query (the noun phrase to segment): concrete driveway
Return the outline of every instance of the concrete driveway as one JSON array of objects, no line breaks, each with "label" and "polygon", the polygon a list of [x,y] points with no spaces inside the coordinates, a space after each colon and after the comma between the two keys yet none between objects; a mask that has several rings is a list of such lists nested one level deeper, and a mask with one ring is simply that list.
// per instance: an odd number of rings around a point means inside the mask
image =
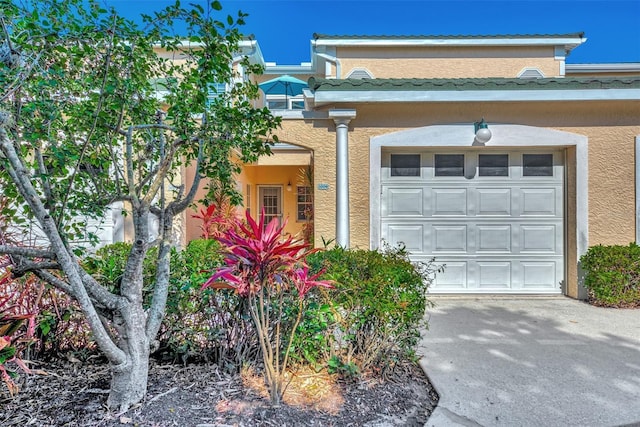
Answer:
[{"label": "concrete driveway", "polygon": [[497,297],[460,298],[456,297],[431,297],[437,306],[427,311],[431,326],[423,335],[420,347],[421,364],[441,397],[438,406],[426,426],[614,426],[640,424],[640,310],[596,308],[583,302],[563,297],[542,298],[538,297],[507,298]]}]

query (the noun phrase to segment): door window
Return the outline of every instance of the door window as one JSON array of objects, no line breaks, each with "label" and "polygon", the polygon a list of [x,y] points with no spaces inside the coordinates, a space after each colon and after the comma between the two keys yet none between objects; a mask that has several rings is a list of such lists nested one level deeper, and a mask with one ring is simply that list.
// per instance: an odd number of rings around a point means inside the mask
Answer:
[{"label": "door window", "polygon": [[279,224],[281,224],[282,212],[282,187],[274,187],[260,186],[259,191],[260,210],[264,211],[265,223],[265,227],[273,218],[277,218]]}]

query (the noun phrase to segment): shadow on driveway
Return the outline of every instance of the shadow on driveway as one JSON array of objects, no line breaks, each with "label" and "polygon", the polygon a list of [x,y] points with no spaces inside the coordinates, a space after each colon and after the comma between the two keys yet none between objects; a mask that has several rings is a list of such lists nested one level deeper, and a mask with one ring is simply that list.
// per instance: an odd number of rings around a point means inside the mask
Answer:
[{"label": "shadow on driveway", "polygon": [[419,351],[422,356],[421,364],[440,395],[439,405],[426,425],[439,427],[449,425],[482,426],[616,426],[640,422],[640,310],[607,309],[594,307],[582,302],[563,297],[545,298],[455,298],[433,297],[436,306],[428,310],[429,330],[424,333]]}]

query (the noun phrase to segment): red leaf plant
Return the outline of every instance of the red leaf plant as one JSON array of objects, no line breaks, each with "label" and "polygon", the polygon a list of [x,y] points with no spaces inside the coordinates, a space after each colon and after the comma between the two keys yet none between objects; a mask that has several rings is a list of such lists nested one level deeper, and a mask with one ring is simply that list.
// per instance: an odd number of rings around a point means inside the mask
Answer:
[{"label": "red leaf plant", "polygon": [[[223,245],[226,255],[225,262],[226,266],[221,268],[207,280],[203,287],[221,288],[221,280],[228,287],[233,288],[239,295],[248,299],[250,312],[256,328],[265,366],[265,379],[272,404],[279,405],[286,388],[285,376],[291,344],[302,314],[304,296],[315,287],[332,288],[332,281],[318,280],[319,274],[309,276],[309,270],[304,258],[312,251],[307,243],[294,240],[291,236],[282,234],[286,223],[280,225],[275,217],[266,227],[263,210],[257,223],[247,211],[246,216],[246,224],[238,221],[237,227],[232,227],[216,239]],[[289,295],[295,291],[299,305],[296,319],[287,331],[283,330],[286,318],[285,310]],[[288,341],[284,339],[288,333]]]},{"label": "red leaf plant", "polygon": [[[18,280],[13,277],[12,269],[15,265],[13,257],[3,253],[0,257],[0,378],[5,384],[11,396],[19,391],[18,385],[14,382],[18,369],[30,375],[31,371],[21,357],[23,352],[34,340],[36,325],[36,316],[38,312],[38,301],[44,289],[43,285],[38,286],[37,282],[32,279],[26,279]],[[5,197],[0,197],[0,244],[16,243],[16,236],[10,232],[10,217],[6,213],[9,207],[9,199]]]},{"label": "red leaf plant", "polygon": [[10,394],[14,395],[19,389],[14,380],[17,375],[17,369],[29,374],[32,372],[21,358],[21,353],[29,344],[33,342],[36,325],[36,309],[29,307],[29,301],[33,299],[32,283],[28,282],[22,289],[18,286],[9,269],[4,267],[4,263],[0,267],[0,377],[7,387]]},{"label": "red leaf plant", "polygon": [[204,239],[214,239],[225,235],[226,231],[231,228],[235,228],[238,223],[236,207],[232,205],[230,201],[226,199],[222,199],[217,202],[199,210],[199,213],[191,216],[202,221],[200,227],[202,232],[201,237]]}]

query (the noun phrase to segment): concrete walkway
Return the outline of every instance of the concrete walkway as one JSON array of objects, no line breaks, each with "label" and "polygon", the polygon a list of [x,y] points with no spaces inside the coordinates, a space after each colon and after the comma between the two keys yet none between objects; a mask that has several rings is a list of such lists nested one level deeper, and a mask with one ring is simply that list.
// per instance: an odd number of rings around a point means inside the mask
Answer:
[{"label": "concrete walkway", "polygon": [[431,297],[437,306],[427,311],[430,322],[429,330],[424,333],[419,352],[423,357],[420,362],[440,395],[439,405],[427,423],[428,427],[460,426],[603,426],[640,425],[640,310],[608,309],[594,307],[582,302],[563,297],[541,298],[459,297]]}]

